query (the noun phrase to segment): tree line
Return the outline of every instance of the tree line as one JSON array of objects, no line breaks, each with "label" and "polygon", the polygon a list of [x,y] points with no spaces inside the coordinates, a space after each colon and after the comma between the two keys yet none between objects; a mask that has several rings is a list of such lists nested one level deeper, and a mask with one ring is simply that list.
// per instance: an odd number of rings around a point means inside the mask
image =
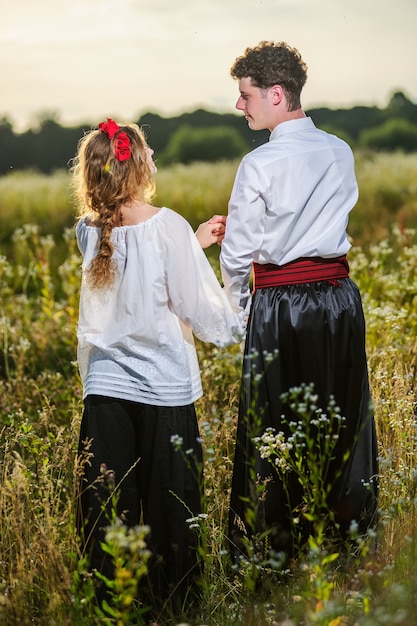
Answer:
[{"label": "tree line", "polygon": [[[155,151],[158,164],[168,164],[179,162],[186,164],[195,161],[212,161],[237,158],[268,140],[268,131],[252,132],[241,115],[232,113],[222,114],[201,109],[169,118],[148,111],[136,121],[144,130],[150,145]],[[389,151],[401,150],[406,152],[417,151],[417,105],[400,91],[393,92],[387,107],[381,108],[374,106],[357,106],[347,109],[314,108],[306,111],[316,125],[345,139],[354,148],[358,147]],[[41,118],[37,127],[17,134],[7,117],[0,118],[0,175],[16,170],[33,169],[45,173],[68,168],[81,136],[94,126],[87,123],[72,127],[61,126],[53,115],[47,115]]]}]

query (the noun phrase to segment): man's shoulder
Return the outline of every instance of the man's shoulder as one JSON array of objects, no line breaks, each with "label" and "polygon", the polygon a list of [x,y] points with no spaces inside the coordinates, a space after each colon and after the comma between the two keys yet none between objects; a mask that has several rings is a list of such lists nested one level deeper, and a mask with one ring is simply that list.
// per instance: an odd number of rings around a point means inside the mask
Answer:
[{"label": "man's shoulder", "polygon": [[319,128],[316,128],[317,133],[323,137],[326,141],[331,143],[335,145],[336,147],[343,148],[350,150],[351,150],[351,148],[347,142],[345,140],[338,136],[332,133]]},{"label": "man's shoulder", "polygon": [[271,140],[266,142],[255,148],[250,152],[246,154],[242,161],[244,163],[255,168],[262,168],[268,164],[269,162],[287,158],[294,151],[294,143],[285,137],[278,140]]},{"label": "man's shoulder", "polygon": [[266,142],[258,146],[249,152],[243,157],[242,161],[251,162],[255,162],[262,159],[262,158],[267,157],[274,151],[275,146],[272,146],[272,142],[266,140]]}]

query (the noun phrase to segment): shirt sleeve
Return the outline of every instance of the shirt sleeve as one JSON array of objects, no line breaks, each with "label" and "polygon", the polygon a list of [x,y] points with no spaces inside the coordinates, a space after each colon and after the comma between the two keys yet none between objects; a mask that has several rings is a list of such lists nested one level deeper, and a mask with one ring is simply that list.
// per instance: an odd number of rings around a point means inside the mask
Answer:
[{"label": "shirt sleeve", "polygon": [[237,172],[229,203],[225,237],[222,243],[220,258],[222,277],[227,297],[233,306],[239,305],[244,308],[248,306],[249,296],[249,286],[251,266],[255,253],[261,249],[265,225],[265,204],[262,194],[262,189],[265,183],[262,173],[253,160],[246,158],[241,163]]},{"label": "shirt sleeve", "polygon": [[171,308],[184,324],[192,328],[193,332],[200,340],[210,342],[222,346],[240,342],[244,333],[245,317],[244,311],[239,307],[233,309],[191,227],[185,219],[177,215],[172,221],[167,236],[167,284]]}]

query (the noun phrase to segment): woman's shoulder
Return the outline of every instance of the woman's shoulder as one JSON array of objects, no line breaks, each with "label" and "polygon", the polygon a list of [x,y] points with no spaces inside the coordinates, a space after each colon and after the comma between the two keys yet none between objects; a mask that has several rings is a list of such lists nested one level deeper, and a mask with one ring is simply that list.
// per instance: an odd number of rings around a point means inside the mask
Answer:
[{"label": "woman's shoulder", "polygon": [[90,215],[84,215],[77,219],[75,229],[76,227],[76,231],[79,231],[84,230],[88,228],[98,228],[98,224],[94,221],[94,217]]},{"label": "woman's shoulder", "polygon": [[83,216],[77,220],[75,226],[75,230],[78,237],[81,233],[86,233],[87,228],[90,224],[90,220],[87,216]]},{"label": "woman's shoulder", "polygon": [[167,207],[163,207],[164,214],[163,215],[166,222],[170,227],[175,227],[179,229],[183,229],[186,230],[191,229],[191,225],[182,215],[174,210]]},{"label": "woman's shoulder", "polygon": [[88,217],[82,216],[76,223],[75,228],[75,232],[77,243],[79,249],[82,253],[84,255],[88,246],[96,246],[99,239],[100,230],[95,227],[91,227]]}]

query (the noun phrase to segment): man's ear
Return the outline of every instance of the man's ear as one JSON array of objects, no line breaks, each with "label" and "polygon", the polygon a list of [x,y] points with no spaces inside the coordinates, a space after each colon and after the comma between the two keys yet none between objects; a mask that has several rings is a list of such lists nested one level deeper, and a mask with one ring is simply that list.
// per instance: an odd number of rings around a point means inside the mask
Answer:
[{"label": "man's ear", "polygon": [[270,89],[272,97],[272,101],[274,105],[276,105],[280,104],[284,96],[284,92],[282,86],[277,84],[277,85],[272,86]]}]

